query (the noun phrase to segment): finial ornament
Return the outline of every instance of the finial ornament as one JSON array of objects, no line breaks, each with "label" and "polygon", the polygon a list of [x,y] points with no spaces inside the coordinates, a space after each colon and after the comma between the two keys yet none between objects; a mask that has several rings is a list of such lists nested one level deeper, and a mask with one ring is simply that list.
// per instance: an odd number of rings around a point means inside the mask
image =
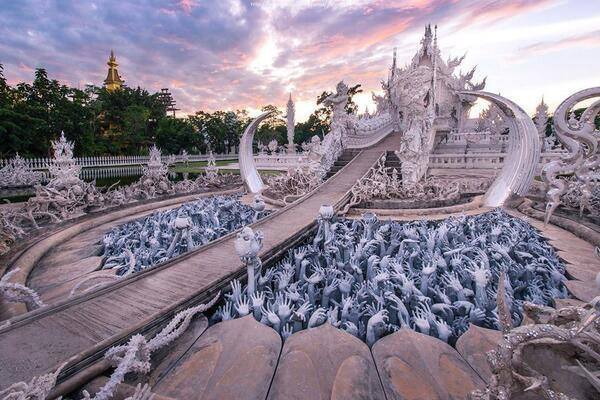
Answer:
[{"label": "finial ornament", "polygon": [[120,76],[117,69],[118,65],[116,58],[112,49],[111,50],[109,60],[107,63],[108,67],[109,67],[106,79],[104,81],[105,86],[108,91],[113,91],[122,88],[124,81]]},{"label": "finial ornament", "polygon": [[262,247],[263,236],[261,231],[253,231],[251,227],[246,226],[237,235],[234,245],[236,251],[241,260],[245,265],[247,269],[248,287],[248,296],[253,296],[256,286],[256,272],[259,271],[262,264],[258,254]]}]

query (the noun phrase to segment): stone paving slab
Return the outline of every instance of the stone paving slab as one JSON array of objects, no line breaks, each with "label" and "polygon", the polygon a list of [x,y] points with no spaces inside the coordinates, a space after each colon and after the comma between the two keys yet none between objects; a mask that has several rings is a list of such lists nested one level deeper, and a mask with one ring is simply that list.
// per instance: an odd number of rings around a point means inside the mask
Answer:
[{"label": "stone paving slab", "polygon": [[555,299],[555,307],[556,309],[560,309],[573,306],[577,307],[581,307],[585,305],[586,303],[576,299]]},{"label": "stone paving slab", "polygon": [[308,329],[293,334],[286,342],[283,348],[268,398],[270,400],[330,399],[334,400],[349,399],[377,400],[385,398],[383,389],[370,351],[366,344],[359,339],[326,323],[316,328]]},{"label": "stone paving slab", "polygon": [[565,284],[570,294],[575,298],[581,301],[588,303],[592,301],[595,297],[600,296],[600,289],[596,286],[595,281],[589,282],[584,282],[573,280],[567,280]]},{"label": "stone paving slab", "polygon": [[502,341],[502,334],[500,331],[483,328],[471,324],[466,332],[458,338],[456,345],[456,349],[461,355],[486,383],[489,383],[492,375],[492,372],[487,359],[486,353],[497,348],[498,344]]},{"label": "stone paving slab", "polygon": [[160,395],[180,399],[197,399],[214,400],[229,399],[244,400],[265,399],[274,373],[281,348],[281,340],[276,331],[256,321],[251,314],[246,317],[223,322],[210,327],[162,379],[154,385],[152,391]]},{"label": "stone paving slab", "polygon": [[48,290],[61,284],[81,277],[86,274],[99,269],[101,264],[102,257],[98,256],[91,256],[82,259],[67,263],[63,263],[55,266],[44,274],[32,274],[29,279],[28,286],[32,288],[44,298],[43,294]]},{"label": "stone paving slab", "polygon": [[[148,384],[152,387],[156,386],[180,361],[188,353],[201,336],[208,328],[208,319],[203,315],[194,318],[186,331],[173,343],[160,349],[152,355],[152,362],[153,368],[147,380]],[[141,381],[146,382],[145,377],[140,377]]]},{"label": "stone paving slab", "polygon": [[387,400],[440,400],[465,399],[474,389],[481,389],[485,387],[484,381],[456,350],[439,339],[404,328],[397,332],[381,339],[374,344],[372,351],[382,382]]},{"label": "stone paving slab", "polygon": [[597,274],[599,271],[595,271],[590,268],[586,268],[585,266],[580,266],[580,264],[570,264],[566,266],[566,270],[570,276],[575,280],[586,282],[594,282]]}]

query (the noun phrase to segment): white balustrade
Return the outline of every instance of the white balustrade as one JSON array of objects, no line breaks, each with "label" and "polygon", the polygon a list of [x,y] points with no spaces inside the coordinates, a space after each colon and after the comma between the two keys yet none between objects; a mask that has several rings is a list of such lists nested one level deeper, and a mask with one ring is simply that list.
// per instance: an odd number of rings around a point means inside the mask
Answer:
[{"label": "white balustrade", "polygon": [[254,161],[257,168],[263,169],[286,170],[290,168],[294,168],[307,166],[309,161],[306,153],[290,154],[285,153],[281,154],[276,153],[271,155],[265,154],[259,154],[254,156]]},{"label": "white balustrade", "polygon": [[[81,178],[87,180],[125,176],[133,176],[142,174],[142,167],[148,163],[149,156],[96,156],[94,157],[83,157],[75,158],[77,164],[82,167]],[[38,171],[42,174],[42,182],[46,182],[50,179],[47,171],[48,165],[51,164],[51,158],[30,158],[25,160],[31,169]],[[194,155],[188,155],[188,162],[207,161],[209,155],[199,154]],[[237,160],[237,154],[234,153],[230,154],[221,154],[215,155],[215,160]],[[11,159],[0,159],[0,169],[9,163]],[[178,154],[174,159],[179,163],[184,162]],[[165,159],[170,156],[166,155]]]},{"label": "white balustrade", "polygon": [[[502,166],[507,153],[474,153],[472,154],[431,154],[429,157],[429,167],[439,169],[500,169]],[[542,165],[550,161],[561,157],[562,152],[549,152],[541,154],[540,161],[537,168],[538,172]]]},{"label": "white balustrade", "polygon": [[[143,165],[147,164],[149,157],[147,156],[98,156],[94,157],[83,157],[75,158],[77,164],[84,168],[88,168],[110,166],[139,165]],[[31,158],[25,160],[32,169],[37,170],[47,169],[47,165],[51,163],[51,158]],[[199,154],[197,155],[189,155],[187,159],[191,162],[198,161],[205,161],[208,159],[208,155]],[[214,156],[218,160],[232,160],[237,159],[237,154],[219,154]],[[9,163],[11,159],[0,159],[0,167],[3,167]],[[175,158],[178,162],[182,162],[181,156],[176,154]],[[167,154],[163,157],[169,157]]]}]

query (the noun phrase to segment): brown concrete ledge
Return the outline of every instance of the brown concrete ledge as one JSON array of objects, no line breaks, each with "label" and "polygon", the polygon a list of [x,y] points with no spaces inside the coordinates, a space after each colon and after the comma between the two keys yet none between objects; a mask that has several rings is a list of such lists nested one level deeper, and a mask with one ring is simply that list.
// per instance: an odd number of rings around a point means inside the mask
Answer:
[{"label": "brown concrete ledge", "polygon": [[443,199],[425,200],[416,198],[404,199],[398,199],[394,198],[386,199],[374,199],[362,202],[356,206],[358,208],[385,209],[391,209],[395,210],[402,209],[429,209],[442,208],[454,206],[467,205],[478,195],[472,195],[449,199]]},{"label": "brown concrete ledge", "polygon": [[265,203],[269,204],[273,206],[280,207],[284,207],[287,205],[284,201],[280,200],[274,199],[266,195],[262,194],[261,195],[262,197],[265,202]]},{"label": "brown concrete ledge", "polygon": [[405,218],[418,219],[438,219],[445,218],[451,214],[463,213],[476,211],[481,212],[489,211],[490,208],[482,206],[482,202],[483,196],[475,196],[471,202],[444,207],[437,208],[417,209],[382,209],[360,208],[351,208],[347,215],[349,218],[359,216],[366,212],[371,212],[381,217],[385,216],[385,217],[389,216],[393,219],[401,219]]},{"label": "brown concrete ledge", "polygon": [[[578,237],[590,243],[595,246],[600,246],[600,233],[588,227],[570,219],[555,215],[550,218],[550,223],[566,230],[572,233]],[[529,199],[524,199],[516,208],[521,212],[526,215],[541,221],[544,221],[544,213],[533,208],[532,205],[533,202]]]},{"label": "brown concrete ledge", "polygon": [[[196,193],[183,196],[169,198],[125,208],[124,209],[116,207],[100,213],[87,215],[78,222],[67,227],[62,227],[48,233],[25,249],[13,259],[9,269],[20,268],[10,281],[26,285],[28,276],[40,259],[55,246],[81,233],[100,225],[132,215],[156,209],[187,202],[202,197],[214,195],[223,195],[241,192],[240,187],[234,189]],[[7,319],[28,312],[27,307],[21,303],[10,303],[0,305],[0,314]]]}]

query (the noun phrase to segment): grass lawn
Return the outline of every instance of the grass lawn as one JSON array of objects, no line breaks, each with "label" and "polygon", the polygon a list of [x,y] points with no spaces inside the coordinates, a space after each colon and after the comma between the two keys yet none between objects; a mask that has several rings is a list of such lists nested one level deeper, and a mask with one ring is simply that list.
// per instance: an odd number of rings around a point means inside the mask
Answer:
[{"label": "grass lawn", "polygon": [[[183,163],[179,163],[174,166],[170,170],[174,172],[181,173],[189,172],[196,173],[202,172],[207,165],[207,161],[199,161],[195,162],[189,162],[187,166]],[[237,160],[217,160],[216,163],[217,166],[223,166],[231,164],[237,163]]]},{"label": "grass lawn", "polygon": [[[265,176],[271,176],[278,175],[284,173],[285,173],[285,171],[275,170],[258,170],[259,174],[264,177]],[[219,172],[223,174],[231,173],[232,174],[239,175],[241,170],[237,169],[232,169],[230,170],[220,170]]]},{"label": "grass lawn", "polygon": [[[174,166],[170,168],[170,171],[178,173],[202,173],[207,165],[207,161],[199,161],[195,162],[189,162],[187,166],[182,163],[179,163]],[[279,174],[285,171],[273,170],[259,170],[259,173],[264,176],[270,176]],[[238,163],[238,160],[217,160],[216,163],[217,166],[224,166],[232,164]],[[238,169],[221,169],[219,172],[223,174],[229,173],[239,175],[241,171]]]},{"label": "grass lawn", "polygon": [[[171,171],[178,173],[184,173],[199,174],[204,171],[204,167],[199,167],[192,169],[171,169]],[[271,176],[280,174],[285,173],[285,171],[277,170],[259,170],[260,176]],[[240,175],[240,170],[238,169],[220,169],[219,172],[221,174],[229,174]]]}]

